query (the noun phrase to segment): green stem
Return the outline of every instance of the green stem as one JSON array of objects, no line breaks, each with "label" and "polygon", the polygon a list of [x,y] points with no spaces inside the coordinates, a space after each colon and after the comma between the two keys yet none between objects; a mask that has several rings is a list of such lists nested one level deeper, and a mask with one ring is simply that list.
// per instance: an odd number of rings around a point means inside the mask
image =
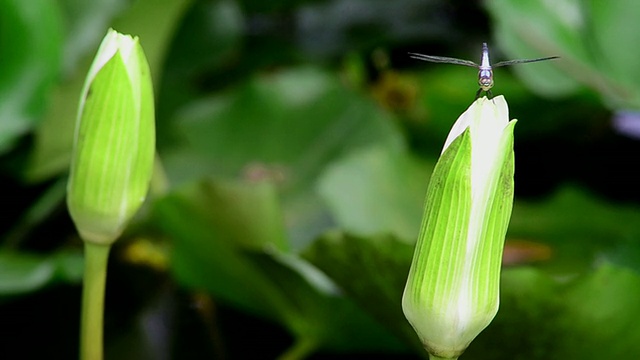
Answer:
[{"label": "green stem", "polygon": [[103,360],[103,326],[104,298],[108,260],[110,245],[104,245],[85,242],[85,259],[84,280],[82,302],[80,360]]},{"label": "green stem", "polygon": [[317,348],[317,343],[315,340],[307,338],[306,339],[297,339],[293,346],[289,348],[286,352],[280,355],[277,360],[299,360],[304,359],[310,354]]}]

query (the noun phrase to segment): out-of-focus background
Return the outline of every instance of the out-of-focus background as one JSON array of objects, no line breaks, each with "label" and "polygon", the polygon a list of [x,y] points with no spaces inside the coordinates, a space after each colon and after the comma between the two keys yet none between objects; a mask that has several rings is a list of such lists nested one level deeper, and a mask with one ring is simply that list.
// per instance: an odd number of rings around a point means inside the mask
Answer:
[{"label": "out-of-focus background", "polygon": [[485,1],[391,0],[1,0],[0,5],[0,174],[2,206],[0,221],[0,359],[72,359],[77,357],[83,247],[67,214],[64,199],[77,102],[87,69],[108,27],[139,36],[151,66],[157,100],[158,162],[148,202],[112,252],[108,277],[105,321],[107,359],[418,359],[425,356],[399,305],[421,218],[422,204],[429,176],[451,125],[475,98],[478,71],[469,67],[421,62],[408,57],[408,51],[480,61],[481,42],[489,42],[493,61],[560,55],[559,60],[496,69],[494,94],[506,96],[516,127],[516,200],[505,249],[500,311],[492,324],[472,343],[462,359],[607,359],[640,357],[640,56],[640,3],[634,0],[489,0]]}]

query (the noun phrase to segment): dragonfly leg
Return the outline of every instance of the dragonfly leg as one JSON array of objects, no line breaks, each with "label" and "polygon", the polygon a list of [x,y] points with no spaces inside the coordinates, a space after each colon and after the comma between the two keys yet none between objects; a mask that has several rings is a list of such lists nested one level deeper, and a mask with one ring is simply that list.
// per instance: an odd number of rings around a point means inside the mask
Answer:
[{"label": "dragonfly leg", "polygon": [[[493,98],[493,94],[492,94],[491,90],[486,90],[485,92],[488,99],[492,99]],[[477,100],[480,96],[483,91],[484,91],[481,87],[476,93],[475,100]]]}]

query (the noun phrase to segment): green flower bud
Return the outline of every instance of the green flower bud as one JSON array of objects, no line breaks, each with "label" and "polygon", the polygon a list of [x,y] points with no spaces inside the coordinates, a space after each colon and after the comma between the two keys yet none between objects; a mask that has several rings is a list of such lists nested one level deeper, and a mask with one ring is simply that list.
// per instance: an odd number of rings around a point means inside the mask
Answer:
[{"label": "green flower bud", "polygon": [[149,67],[137,37],[120,34],[110,29],[102,42],[87,76],[80,100],[74,140],[74,147],[68,184],[67,203],[72,218],[82,238],[87,241],[99,244],[111,244],[119,237],[127,223],[137,211],[145,199],[153,169],[155,149],[154,100]]},{"label": "green flower bud", "polygon": [[502,252],[513,203],[513,178],[514,172],[513,131],[516,120],[509,121],[507,104],[503,96],[490,100],[485,97],[477,100],[460,117],[451,130],[428,187],[422,224],[402,301],[404,314],[415,330],[432,358],[456,359],[492,320],[497,312],[499,304],[499,281]]}]

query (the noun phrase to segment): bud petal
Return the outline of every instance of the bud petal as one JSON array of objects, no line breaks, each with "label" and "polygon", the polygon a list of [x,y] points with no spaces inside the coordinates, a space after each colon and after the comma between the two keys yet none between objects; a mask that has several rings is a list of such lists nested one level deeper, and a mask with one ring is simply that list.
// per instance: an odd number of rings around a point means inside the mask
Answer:
[{"label": "bud petal", "polygon": [[82,238],[86,241],[102,244],[109,244],[114,242],[145,199],[152,173],[155,148],[154,100],[149,67],[138,39],[109,30],[102,43],[87,76],[80,101],[74,140],[74,145],[68,189],[67,202],[70,213]]},{"label": "bud petal", "polygon": [[514,164],[513,151],[513,130],[516,120],[508,121],[508,108],[503,96],[491,100],[484,98],[476,100],[454,125],[449,135],[428,187],[422,224],[402,301],[404,314],[419,336],[428,352],[435,358],[455,359],[463,352],[474,338],[491,322],[498,310],[500,266],[505,236],[512,209]]}]

